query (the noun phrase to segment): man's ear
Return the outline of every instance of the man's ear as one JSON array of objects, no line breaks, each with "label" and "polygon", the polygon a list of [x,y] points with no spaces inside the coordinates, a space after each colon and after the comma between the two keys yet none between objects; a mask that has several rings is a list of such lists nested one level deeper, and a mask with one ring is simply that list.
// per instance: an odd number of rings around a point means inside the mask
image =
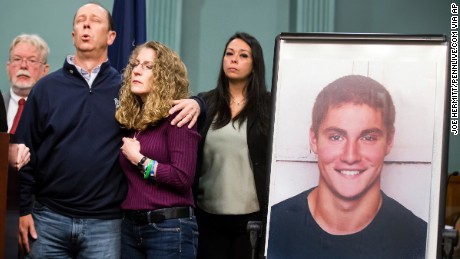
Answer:
[{"label": "man's ear", "polygon": [[311,128],[310,127],[309,136],[310,148],[316,155],[317,153],[317,137],[313,129]]},{"label": "man's ear", "polygon": [[75,40],[74,35],[75,37],[75,33],[73,30],[71,34],[72,38],[72,43],[74,47],[75,45]]},{"label": "man's ear", "polygon": [[44,64],[43,72],[44,74],[42,75],[47,75],[49,72],[50,65],[47,63],[48,64]]},{"label": "man's ear", "polygon": [[395,129],[394,128],[392,129],[387,131],[387,137],[386,150],[386,154],[384,155],[388,155],[390,153],[393,146],[394,142]]},{"label": "man's ear", "polygon": [[112,45],[116,37],[116,32],[114,31],[109,31],[109,33],[107,43],[109,46]]}]

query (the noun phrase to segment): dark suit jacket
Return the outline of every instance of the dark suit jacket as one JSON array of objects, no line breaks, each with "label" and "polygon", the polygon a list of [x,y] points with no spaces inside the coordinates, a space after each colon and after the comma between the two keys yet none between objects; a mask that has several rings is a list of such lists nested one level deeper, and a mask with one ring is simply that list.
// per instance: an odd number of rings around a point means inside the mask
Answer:
[{"label": "dark suit jacket", "polygon": [[4,101],[4,99],[2,93],[0,92],[0,112],[0,132],[7,132],[8,130],[7,119],[6,108],[6,104]]},{"label": "dark suit jacket", "polygon": [[3,92],[3,97],[4,105],[7,113],[8,110],[9,102],[11,98],[10,89],[8,89],[4,94]]}]

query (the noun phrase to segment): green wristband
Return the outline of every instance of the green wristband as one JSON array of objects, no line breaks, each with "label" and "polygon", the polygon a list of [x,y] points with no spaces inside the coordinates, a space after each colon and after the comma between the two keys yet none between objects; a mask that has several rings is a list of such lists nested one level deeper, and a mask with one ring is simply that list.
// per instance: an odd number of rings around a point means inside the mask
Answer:
[{"label": "green wristband", "polygon": [[150,160],[144,174],[144,179],[148,179],[148,178],[150,174],[150,172],[154,163],[154,160]]}]

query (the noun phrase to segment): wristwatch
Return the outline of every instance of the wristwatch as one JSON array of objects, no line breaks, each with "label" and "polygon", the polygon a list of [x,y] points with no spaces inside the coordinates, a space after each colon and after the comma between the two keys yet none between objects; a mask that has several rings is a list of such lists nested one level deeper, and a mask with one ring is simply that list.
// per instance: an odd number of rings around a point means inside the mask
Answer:
[{"label": "wristwatch", "polygon": [[147,157],[143,156],[145,157],[142,157],[140,161],[139,161],[137,165],[138,169],[142,172],[145,172],[144,162],[146,161]]}]

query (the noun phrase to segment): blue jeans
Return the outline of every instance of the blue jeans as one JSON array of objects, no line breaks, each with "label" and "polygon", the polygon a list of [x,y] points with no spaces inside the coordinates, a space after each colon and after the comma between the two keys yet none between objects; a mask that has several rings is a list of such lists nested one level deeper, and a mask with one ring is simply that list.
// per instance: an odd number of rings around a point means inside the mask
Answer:
[{"label": "blue jeans", "polygon": [[36,230],[38,235],[38,240],[29,239],[31,251],[25,258],[109,258],[111,259],[120,257],[121,229],[121,219],[107,220],[79,218],[72,218],[55,213],[42,204],[35,202],[34,208],[32,213]]},{"label": "blue jeans", "polygon": [[136,225],[128,219],[123,219],[122,224],[122,235],[121,248],[122,258],[132,259],[143,258],[154,259],[152,258],[165,259],[196,258],[198,242],[198,228],[195,216],[188,218],[169,219],[158,223],[153,223],[145,225]]}]

